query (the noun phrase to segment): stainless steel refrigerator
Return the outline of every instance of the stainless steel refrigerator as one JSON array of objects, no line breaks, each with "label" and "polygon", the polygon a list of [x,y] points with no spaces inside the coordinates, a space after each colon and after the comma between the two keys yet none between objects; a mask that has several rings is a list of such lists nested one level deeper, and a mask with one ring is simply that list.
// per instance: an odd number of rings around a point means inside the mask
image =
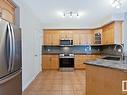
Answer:
[{"label": "stainless steel refrigerator", "polygon": [[4,20],[0,20],[0,95],[22,95],[22,68],[21,47],[22,49],[21,42],[21,29],[18,27]]}]

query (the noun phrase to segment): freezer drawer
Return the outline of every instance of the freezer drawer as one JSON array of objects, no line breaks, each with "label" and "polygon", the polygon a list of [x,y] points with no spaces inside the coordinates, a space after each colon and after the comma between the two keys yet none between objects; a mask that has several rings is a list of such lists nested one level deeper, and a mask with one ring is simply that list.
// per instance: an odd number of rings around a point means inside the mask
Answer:
[{"label": "freezer drawer", "polygon": [[5,79],[0,81],[0,95],[22,95],[22,72],[20,71],[11,76]]}]

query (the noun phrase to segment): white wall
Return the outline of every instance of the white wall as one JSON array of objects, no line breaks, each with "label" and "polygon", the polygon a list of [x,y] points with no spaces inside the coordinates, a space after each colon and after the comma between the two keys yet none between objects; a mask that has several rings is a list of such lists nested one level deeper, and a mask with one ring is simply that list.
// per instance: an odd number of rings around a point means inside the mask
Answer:
[{"label": "white wall", "polygon": [[124,33],[123,31],[123,37],[124,49],[125,54],[127,55],[127,13],[125,13],[124,16],[124,22],[123,27],[124,31],[123,29]]},{"label": "white wall", "polygon": [[[41,46],[40,46],[38,41],[42,41],[40,40],[36,40],[36,38],[40,36],[37,36],[41,34],[41,29],[42,27],[40,25],[40,20],[35,16],[36,15],[32,13],[31,9],[29,9],[29,7],[22,1],[24,0],[13,0],[20,8],[20,26],[22,30],[22,70],[23,68],[22,75],[23,84],[22,82],[23,87],[23,91],[31,82],[38,74],[41,70],[41,61],[40,57],[41,55],[40,50],[41,52]],[[36,46],[37,44],[35,43],[38,43],[38,46]],[[34,56],[37,55],[36,57]],[[38,35],[35,35],[36,34]]]}]

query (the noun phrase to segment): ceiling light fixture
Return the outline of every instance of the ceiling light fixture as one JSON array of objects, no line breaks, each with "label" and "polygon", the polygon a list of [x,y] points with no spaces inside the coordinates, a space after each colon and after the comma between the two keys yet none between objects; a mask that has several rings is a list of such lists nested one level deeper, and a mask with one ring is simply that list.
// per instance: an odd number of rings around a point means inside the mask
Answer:
[{"label": "ceiling light fixture", "polygon": [[72,18],[78,18],[84,13],[72,11],[66,11],[64,12],[63,12],[62,16],[63,18],[67,17]]},{"label": "ceiling light fixture", "polygon": [[122,0],[115,0],[112,2],[112,6],[116,8],[120,8],[120,7],[122,4]]}]

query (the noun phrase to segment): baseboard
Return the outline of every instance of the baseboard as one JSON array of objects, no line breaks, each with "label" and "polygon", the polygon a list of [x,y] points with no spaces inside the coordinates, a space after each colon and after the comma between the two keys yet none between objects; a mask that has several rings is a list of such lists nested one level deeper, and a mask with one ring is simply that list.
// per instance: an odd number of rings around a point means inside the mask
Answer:
[{"label": "baseboard", "polygon": [[31,79],[23,88],[22,86],[22,92],[32,83],[39,74],[39,73],[43,71],[39,71],[36,75],[32,76],[34,77],[32,78]]}]

